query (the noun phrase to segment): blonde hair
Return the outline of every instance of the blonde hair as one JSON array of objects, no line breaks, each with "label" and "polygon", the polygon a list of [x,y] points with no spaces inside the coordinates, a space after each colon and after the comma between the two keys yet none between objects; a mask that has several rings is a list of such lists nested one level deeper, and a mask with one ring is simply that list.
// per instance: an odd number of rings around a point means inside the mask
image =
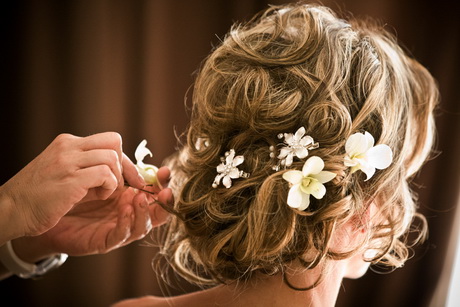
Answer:
[{"label": "blonde hair", "polygon": [[[210,285],[248,279],[256,272],[271,274],[281,272],[293,261],[297,260],[309,269],[333,259],[344,259],[359,249],[337,252],[330,248],[331,239],[337,226],[365,212],[371,202],[376,204],[382,221],[369,230],[370,236],[361,244],[378,251],[377,257],[366,260],[400,267],[408,257],[408,247],[403,235],[407,232],[416,213],[416,206],[408,181],[425,161],[431,149],[434,127],[432,112],[438,99],[437,88],[432,76],[417,62],[406,54],[387,31],[368,21],[343,21],[327,8],[313,5],[292,4],[271,7],[244,25],[235,25],[224,40],[206,59],[197,77],[193,92],[192,114],[186,142],[170,163],[173,173],[171,182],[176,198],[173,215],[164,242],[163,253],[178,273],[188,280],[200,285]],[[302,211],[290,208],[286,203],[289,186],[282,178],[283,171],[273,172],[276,161],[270,157],[269,147],[278,143],[277,135],[282,132],[294,132],[301,126],[320,144],[313,154],[325,160],[325,169],[336,173],[338,177],[326,184],[327,194],[322,200],[312,199],[309,209]],[[345,142],[352,133],[369,131],[379,143],[387,144],[393,150],[394,158],[390,168],[378,171],[368,182],[360,171],[352,174],[343,164]],[[231,188],[211,188],[220,156],[233,147],[238,155],[244,155],[243,169],[251,174],[249,178],[234,180]],[[304,161],[295,161],[291,168],[301,169]],[[427,230],[422,227],[421,238]]]}]

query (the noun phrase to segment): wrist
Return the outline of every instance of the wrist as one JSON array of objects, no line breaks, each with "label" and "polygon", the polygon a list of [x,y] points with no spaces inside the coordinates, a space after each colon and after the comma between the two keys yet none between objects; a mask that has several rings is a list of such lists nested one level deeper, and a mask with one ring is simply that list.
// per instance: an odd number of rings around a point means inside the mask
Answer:
[{"label": "wrist", "polygon": [[59,254],[55,255],[37,263],[32,263],[24,261],[18,257],[12,245],[11,241],[7,241],[4,245],[0,246],[0,261],[8,271],[22,278],[34,278],[43,275],[49,271],[57,268],[65,262],[68,256],[65,254]]},{"label": "wrist", "polygon": [[21,211],[17,207],[13,196],[7,184],[0,186],[0,217],[1,225],[4,225],[0,235],[0,245],[8,241],[25,235],[24,228],[20,226],[24,224],[21,218]]},{"label": "wrist", "polygon": [[27,237],[22,237],[12,240],[11,243],[15,253],[21,260],[31,263],[35,263],[55,255],[59,252],[55,252],[50,249],[44,240],[41,240],[42,236],[37,236],[29,237],[25,236]]}]

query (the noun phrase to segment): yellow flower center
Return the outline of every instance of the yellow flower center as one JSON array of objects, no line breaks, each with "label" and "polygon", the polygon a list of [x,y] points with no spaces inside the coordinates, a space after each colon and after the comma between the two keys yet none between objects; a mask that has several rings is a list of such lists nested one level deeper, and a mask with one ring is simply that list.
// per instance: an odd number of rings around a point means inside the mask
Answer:
[{"label": "yellow flower center", "polygon": [[313,185],[311,184],[317,181],[317,179],[310,177],[306,176],[308,177],[303,177],[301,181],[300,188],[304,193],[311,194],[311,190],[310,186]]},{"label": "yellow flower center", "polygon": [[362,153],[358,153],[351,156],[352,161],[354,159],[362,159],[364,158],[364,154]]},{"label": "yellow flower center", "polygon": [[301,185],[304,187],[308,187],[310,184],[312,180],[312,178],[310,177],[304,177],[302,180]]}]

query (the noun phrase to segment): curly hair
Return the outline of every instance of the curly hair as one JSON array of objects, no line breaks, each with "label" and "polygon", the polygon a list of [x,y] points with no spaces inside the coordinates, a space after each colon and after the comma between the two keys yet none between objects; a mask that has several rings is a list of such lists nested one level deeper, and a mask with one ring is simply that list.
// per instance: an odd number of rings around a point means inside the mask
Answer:
[{"label": "curly hair", "polygon": [[[433,110],[438,100],[437,85],[428,71],[401,49],[392,35],[372,21],[342,20],[328,8],[314,5],[291,4],[270,7],[245,24],[234,25],[221,44],[214,49],[204,62],[197,76],[193,92],[191,120],[182,149],[168,162],[172,170],[172,186],[176,199],[173,216],[164,239],[162,253],[180,275],[189,281],[203,286],[249,279],[257,272],[268,274],[282,273],[291,262],[297,260],[307,268],[313,268],[330,260],[345,259],[357,251],[358,247],[343,251],[335,251],[330,247],[335,228],[352,218],[364,214],[370,203],[375,203],[381,220],[372,226],[367,237],[361,245],[379,251],[375,257],[365,260],[400,267],[408,257],[408,246],[405,236],[415,216],[421,217],[420,238],[426,234],[426,221],[416,212],[415,197],[409,186],[410,179],[421,166],[431,151],[434,133]],[[273,172],[274,159],[270,158],[270,146],[276,146],[279,132],[293,132],[302,127],[321,145],[313,153],[325,161],[325,170],[338,174],[334,180],[326,184],[327,192],[323,199],[313,199],[305,212],[290,208],[286,203],[289,187],[282,177],[283,171]],[[393,162],[387,169],[379,171],[367,182],[362,172],[352,173],[344,165],[345,143],[350,134],[369,131],[377,141],[391,147],[394,154]],[[234,181],[230,189],[211,187],[220,157],[231,148],[244,157],[244,169],[252,174],[248,179]],[[301,169],[304,161],[295,161],[291,168]]]}]

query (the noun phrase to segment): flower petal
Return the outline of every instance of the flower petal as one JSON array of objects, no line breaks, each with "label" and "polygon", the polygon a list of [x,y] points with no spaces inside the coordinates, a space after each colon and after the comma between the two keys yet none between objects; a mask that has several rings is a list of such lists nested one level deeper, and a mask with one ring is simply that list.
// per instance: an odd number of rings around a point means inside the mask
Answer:
[{"label": "flower petal", "polygon": [[306,146],[313,143],[314,141],[312,137],[308,135],[304,137],[300,140],[299,144],[303,146]]},{"label": "flower petal", "polygon": [[316,179],[321,183],[325,183],[330,181],[336,177],[336,173],[331,172],[327,171],[321,171],[320,173],[312,175],[310,176]]},{"label": "flower petal", "polygon": [[243,163],[244,161],[244,156],[240,155],[238,156],[237,156],[233,159],[232,164],[232,166],[236,167],[237,166]]},{"label": "flower petal", "polygon": [[155,166],[151,164],[144,164],[144,168],[146,171],[150,171],[152,170],[156,172],[157,170],[158,172],[158,167]]},{"label": "flower petal", "polygon": [[344,159],[344,165],[348,167],[353,167],[358,165],[358,162],[354,159],[350,158],[350,156],[346,155]]},{"label": "flower petal", "polygon": [[284,133],[285,143],[289,144],[287,145],[292,145],[293,141],[294,141],[294,137],[292,133]]},{"label": "flower petal", "polygon": [[218,174],[218,176],[217,174],[214,180],[214,183],[217,185],[221,184],[220,183],[221,178],[225,175],[222,174]]},{"label": "flower petal", "polygon": [[300,184],[295,184],[297,185],[292,186],[289,191],[288,194],[287,203],[290,207],[294,208],[298,208],[303,204],[304,200],[304,193],[301,192],[300,188]]},{"label": "flower petal", "polygon": [[367,148],[369,149],[373,147],[374,145],[374,139],[372,135],[368,132],[366,131],[364,135],[367,141]]},{"label": "flower petal", "polygon": [[365,180],[366,181],[368,180],[374,175],[375,171],[375,167],[374,167],[366,161],[362,160],[360,164],[360,168],[359,169],[365,173],[367,177]]},{"label": "flower petal", "polygon": [[147,167],[141,167],[138,165],[136,165],[136,167],[139,173],[143,178],[146,184],[155,184],[157,181],[156,172],[157,174],[158,168],[152,165],[146,164]]},{"label": "flower petal", "polygon": [[393,159],[393,156],[392,151],[390,147],[384,144],[380,144],[368,150],[367,155],[366,153],[367,160],[372,166],[378,169],[384,169],[388,167],[391,163]]},{"label": "flower petal", "polygon": [[146,148],[147,141],[144,139],[137,147],[135,151],[135,158],[137,162],[138,163],[142,162],[145,157],[145,156],[150,155],[151,158],[153,156],[151,152],[148,148]]},{"label": "flower petal", "polygon": [[311,156],[305,163],[302,169],[303,177],[307,176],[311,174],[317,174],[323,170],[324,166],[324,162],[321,158],[316,156]]},{"label": "flower petal", "polygon": [[316,182],[312,182],[309,187],[311,192],[310,194],[314,196],[317,199],[322,199],[324,196],[326,192],[326,190],[325,186],[321,183],[317,181]]},{"label": "flower petal", "polygon": [[288,166],[292,165],[293,161],[293,155],[291,152],[290,155],[289,153],[285,159],[285,165]]},{"label": "flower petal", "polygon": [[232,182],[230,176],[226,175],[228,176],[224,176],[222,181],[223,185],[227,188],[230,188],[232,184]]},{"label": "flower petal", "polygon": [[233,161],[235,154],[235,150],[233,149],[231,149],[226,156],[225,160],[226,164],[227,165],[231,165],[231,164]]},{"label": "flower petal", "polygon": [[302,200],[301,204],[297,209],[301,211],[303,211],[309,207],[310,201],[310,196],[311,195],[302,193]]},{"label": "flower petal", "polygon": [[229,177],[233,179],[241,178],[240,177],[240,173],[238,169],[237,168],[233,168],[233,170],[232,168],[228,174]]},{"label": "flower petal", "polygon": [[306,132],[304,127],[300,127],[295,133],[294,138],[295,141],[299,142],[301,139],[305,134],[305,132]]},{"label": "flower petal", "polygon": [[294,185],[299,184],[301,181],[303,177],[302,172],[297,170],[292,170],[285,172],[282,176],[285,180]]},{"label": "flower petal", "polygon": [[368,140],[364,134],[360,133],[356,133],[352,135],[347,139],[345,146],[346,153],[351,157],[361,154],[365,153],[370,147],[368,145]]},{"label": "flower petal", "polygon": [[280,153],[277,158],[279,159],[283,159],[292,151],[290,147],[283,147],[282,149],[281,147]]},{"label": "flower petal", "polygon": [[219,164],[216,168],[217,172],[220,173],[224,172],[226,167],[222,162],[221,164]]},{"label": "flower petal", "polygon": [[157,176],[158,169],[156,166],[149,164],[145,164],[144,168],[143,169],[139,169],[138,167],[139,172],[144,179],[145,182],[150,185],[157,183],[157,179],[156,174]]},{"label": "flower petal", "polygon": [[351,166],[350,173],[351,174],[352,174],[359,170],[360,170],[360,165],[358,164],[356,165],[352,167]]},{"label": "flower petal", "polygon": [[295,153],[296,156],[300,159],[302,159],[308,156],[308,150],[304,147],[299,147],[294,149]]}]

